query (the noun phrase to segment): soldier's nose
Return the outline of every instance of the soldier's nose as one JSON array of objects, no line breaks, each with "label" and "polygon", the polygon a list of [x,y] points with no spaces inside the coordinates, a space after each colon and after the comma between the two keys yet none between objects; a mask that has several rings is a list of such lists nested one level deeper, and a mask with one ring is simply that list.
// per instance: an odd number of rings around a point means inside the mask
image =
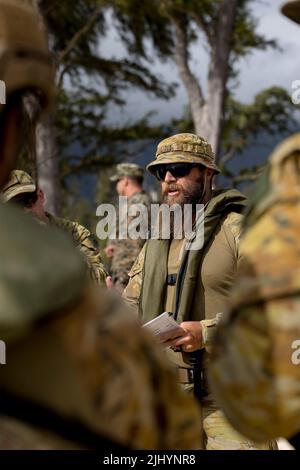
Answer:
[{"label": "soldier's nose", "polygon": [[176,178],[168,171],[167,170],[164,181],[167,182],[177,181],[176,180]]}]

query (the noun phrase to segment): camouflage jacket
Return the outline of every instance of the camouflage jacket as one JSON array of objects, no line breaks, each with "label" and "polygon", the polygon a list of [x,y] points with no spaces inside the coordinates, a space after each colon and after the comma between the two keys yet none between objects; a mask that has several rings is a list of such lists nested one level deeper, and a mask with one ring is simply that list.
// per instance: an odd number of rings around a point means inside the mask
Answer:
[{"label": "camouflage jacket", "polygon": [[[117,287],[122,291],[126,286],[129,279],[128,274],[133,264],[145,242],[144,238],[135,240],[129,238],[125,239],[118,239],[118,228],[116,231],[117,239],[109,241],[109,245],[113,247],[114,251],[111,266],[113,280]],[[127,200],[128,207],[138,204],[142,204],[146,206],[150,215],[150,200],[148,195],[144,192],[136,193]],[[120,221],[127,218],[128,227],[133,218],[127,215],[129,214],[120,214]],[[145,219],[145,223],[148,224],[149,216]]]},{"label": "camouflage jacket", "polygon": [[[7,363],[0,366],[0,405],[2,393],[9,394],[46,408],[58,415],[70,425],[75,420],[100,437],[105,436],[117,443],[136,449],[197,449],[201,447],[200,431],[201,427],[199,410],[193,400],[185,395],[177,386],[175,378],[161,351],[128,313],[119,298],[113,296],[105,289],[101,289],[86,282],[86,272],[82,259],[66,238],[54,228],[38,225],[15,207],[1,206],[0,248],[1,252],[0,281],[1,298],[0,307],[0,338],[7,346]],[[60,429],[48,431],[46,419],[41,426],[8,414],[7,409],[2,410],[0,425],[0,449],[65,449],[82,447],[80,443],[65,439]]]},{"label": "camouflage jacket", "polygon": [[105,280],[108,275],[101,260],[101,256],[98,250],[95,246],[91,238],[91,234],[88,229],[76,222],[56,217],[48,213],[46,213],[51,225],[59,228],[70,234],[75,244],[85,256],[88,267],[88,271],[91,279],[99,285],[105,285]]},{"label": "camouflage jacket", "polygon": [[287,437],[300,432],[300,243],[299,239],[300,225],[300,133],[288,139],[276,149],[271,158],[266,172],[261,179],[255,192],[250,211],[245,220],[245,232],[241,244],[245,260],[232,296],[231,310],[221,322],[214,347],[211,369],[211,381],[214,393],[227,417],[239,431],[257,441],[280,436]]}]

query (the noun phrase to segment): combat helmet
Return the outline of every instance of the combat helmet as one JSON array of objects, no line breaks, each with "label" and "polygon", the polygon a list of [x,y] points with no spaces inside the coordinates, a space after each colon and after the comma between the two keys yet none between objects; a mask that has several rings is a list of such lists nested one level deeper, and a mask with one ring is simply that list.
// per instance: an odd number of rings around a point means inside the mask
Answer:
[{"label": "combat helmet", "polygon": [[52,101],[54,94],[54,69],[48,47],[45,33],[43,30],[42,21],[37,11],[32,2],[23,0],[0,0],[0,72],[1,98],[0,113],[4,108],[2,105],[8,102],[10,97],[16,92],[22,92],[26,90],[34,90],[38,91],[41,98],[41,103],[43,108],[47,107]]},{"label": "combat helmet", "polygon": [[290,0],[282,6],[282,10],[283,14],[292,20],[300,24],[300,0]]}]

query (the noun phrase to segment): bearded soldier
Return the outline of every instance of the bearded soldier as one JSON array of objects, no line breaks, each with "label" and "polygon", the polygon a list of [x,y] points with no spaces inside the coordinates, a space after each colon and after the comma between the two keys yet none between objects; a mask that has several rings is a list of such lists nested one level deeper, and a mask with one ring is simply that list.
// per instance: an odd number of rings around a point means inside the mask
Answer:
[{"label": "bearded soldier", "polygon": [[[0,246],[1,254],[0,283],[0,331],[1,345],[6,344],[7,363],[0,365],[0,449],[54,449],[97,448],[121,445],[138,449],[196,449],[201,446],[199,412],[194,402],[182,394],[162,353],[129,315],[120,301],[87,281],[85,264],[65,235],[47,226],[37,224],[16,207],[0,204]],[[6,105],[0,108],[1,131],[0,188],[6,182],[24,141],[22,99],[26,91],[34,93],[44,109],[51,103],[53,96],[53,71],[45,39],[39,27],[39,18],[28,1],[12,0],[0,0],[0,72],[7,89]]]},{"label": "bearded soldier", "polygon": [[[233,425],[242,433],[257,441],[280,436],[291,438],[294,445],[299,448],[300,416],[300,278],[299,274],[300,258],[300,134],[296,134],[279,145],[271,155],[266,172],[259,181],[245,223],[245,232],[241,246],[245,257],[245,262],[233,294],[231,311],[221,323],[214,350],[214,358],[211,370],[211,379],[214,392],[226,415]],[[283,8],[283,13],[300,24],[300,0],[287,2]]]},{"label": "bearded soldier", "polygon": [[150,239],[145,245],[130,273],[130,281],[123,294],[128,303],[139,312],[143,324],[156,317],[165,310],[171,312],[182,328],[182,337],[166,342],[167,354],[176,368],[179,381],[186,390],[194,390],[203,408],[203,425],[207,449],[244,449],[255,448],[254,444],[234,431],[216,405],[207,384],[207,368],[210,347],[218,317],[224,310],[242,257],[239,246],[241,215],[246,203],[244,195],[235,190],[212,190],[212,178],[220,172],[216,164],[211,146],[199,136],[191,134],[178,134],[162,141],[158,146],[155,161],[148,165],[148,169],[162,184],[163,201],[170,206],[177,204],[184,210],[187,205],[191,207],[194,226],[197,220],[195,212],[196,204],[204,204],[204,220],[203,247],[189,251],[190,240],[183,236],[179,238],[174,236],[177,228],[173,222],[170,239]]}]

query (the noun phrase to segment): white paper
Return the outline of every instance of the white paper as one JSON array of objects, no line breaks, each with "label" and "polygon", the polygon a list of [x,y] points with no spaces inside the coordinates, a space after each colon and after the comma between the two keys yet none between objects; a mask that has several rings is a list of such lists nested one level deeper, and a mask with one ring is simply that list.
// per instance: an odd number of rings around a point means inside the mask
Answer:
[{"label": "white paper", "polygon": [[147,329],[151,331],[155,336],[164,337],[165,340],[182,336],[185,332],[178,324],[174,319],[171,313],[167,312],[163,312],[159,316],[143,325]]}]

